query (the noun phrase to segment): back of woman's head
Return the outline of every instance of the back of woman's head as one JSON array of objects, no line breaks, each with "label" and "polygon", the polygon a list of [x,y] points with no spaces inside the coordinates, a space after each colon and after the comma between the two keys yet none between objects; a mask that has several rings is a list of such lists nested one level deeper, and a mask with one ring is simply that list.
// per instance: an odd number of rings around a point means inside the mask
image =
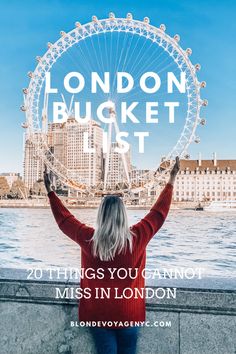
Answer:
[{"label": "back of woman's head", "polygon": [[93,255],[98,256],[101,260],[105,261],[112,260],[117,252],[119,255],[121,252],[125,252],[128,244],[131,252],[132,250],[132,234],[129,228],[128,224],[128,220],[126,210],[123,202],[121,198],[115,195],[110,195],[103,198],[99,207],[97,215],[97,223],[95,231],[93,237]]}]

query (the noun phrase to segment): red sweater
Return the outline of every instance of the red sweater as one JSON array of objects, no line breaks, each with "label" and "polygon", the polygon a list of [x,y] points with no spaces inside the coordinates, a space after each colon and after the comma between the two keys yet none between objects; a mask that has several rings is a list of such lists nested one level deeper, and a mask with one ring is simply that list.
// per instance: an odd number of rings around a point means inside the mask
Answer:
[{"label": "red sweater", "polygon": [[[135,234],[133,237],[133,250],[131,255],[128,246],[125,254],[119,254],[111,261],[102,261],[97,257],[93,256],[91,250],[92,242],[88,242],[92,237],[95,229],[77,220],[63,204],[53,191],[48,194],[52,211],[59,228],[69,237],[81,247],[81,269],[93,268],[95,272],[100,267],[103,271],[103,279],[88,279],[88,277],[81,278],[80,285],[81,289],[90,288],[90,298],[86,299],[84,295],[79,301],[79,321],[104,321],[101,326],[108,327],[104,322],[109,321],[113,322],[112,328],[118,327],[114,321],[119,321],[123,322],[128,321],[145,321],[145,298],[140,297],[127,299],[121,297],[125,288],[135,289],[136,288],[140,289],[145,288],[145,280],[142,275],[142,271],[145,267],[146,259],[146,246],[163,224],[167,216],[171,202],[173,187],[169,182],[165,187],[147,215],[136,224],[130,227]],[[137,277],[131,275],[121,280],[114,272],[114,279],[111,279],[111,274],[107,268],[121,268],[137,270]],[[110,288],[110,298],[95,296],[95,288]],[[115,288],[119,289],[115,293]]]}]

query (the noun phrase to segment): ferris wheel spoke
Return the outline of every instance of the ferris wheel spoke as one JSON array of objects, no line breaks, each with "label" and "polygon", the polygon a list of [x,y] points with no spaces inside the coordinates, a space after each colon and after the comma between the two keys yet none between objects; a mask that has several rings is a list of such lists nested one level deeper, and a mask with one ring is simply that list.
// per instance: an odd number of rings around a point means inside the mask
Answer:
[{"label": "ferris wheel spoke", "polygon": [[[88,44],[86,40],[84,40],[80,43],[82,43],[84,47],[84,52],[85,62],[86,64],[86,60],[87,61],[90,68],[90,72],[94,70],[94,58],[96,58],[96,63],[98,63],[96,55],[94,46],[92,46],[92,51],[88,46]],[[91,38],[89,35],[88,38],[89,36],[91,40]],[[82,51],[82,48],[81,49]]]},{"label": "ferris wheel spoke", "polygon": [[80,42],[79,42],[77,46],[76,45],[76,49],[80,52],[80,57],[82,57],[83,68],[85,68],[85,72],[89,73],[87,74],[89,75],[92,69],[93,69],[91,64],[89,60],[88,62],[88,55],[85,54],[81,47]]},{"label": "ferris wheel spoke", "polygon": [[125,37],[122,47],[121,52],[119,57],[117,66],[115,68],[113,81],[112,86],[112,95],[114,91],[115,81],[115,76],[118,70],[119,64],[120,66],[121,59],[123,55],[123,53],[126,47],[127,38],[128,34],[128,32],[125,33]]},{"label": "ferris wheel spoke", "polygon": [[108,54],[107,38],[106,34],[105,33],[104,37],[105,37],[104,43],[105,43],[104,53],[105,52],[106,67],[106,71],[109,67]]},{"label": "ferris wheel spoke", "polygon": [[140,41],[142,37],[142,35],[141,37],[139,34],[138,39],[136,39],[136,43],[132,51],[129,55],[126,65],[126,67],[129,67],[130,62],[132,63],[133,54],[135,53],[136,48],[137,48]]},{"label": "ferris wheel spoke", "polygon": [[113,79],[111,84],[110,93],[110,98],[111,98],[115,97],[113,95],[113,90],[115,79],[116,68],[118,67],[118,63],[117,65],[118,59],[117,60],[118,56],[118,52],[120,39],[120,32],[118,32],[118,39],[116,41],[116,48],[114,62],[114,72],[112,73],[113,75]]},{"label": "ferris wheel spoke", "polygon": [[[173,74],[174,73],[179,72],[180,69],[179,68],[176,63],[171,60],[171,62],[161,68],[161,70],[158,70],[158,74],[160,74],[170,68],[174,66],[174,69],[172,69]],[[131,98],[132,98],[138,95],[140,90],[140,88],[138,84],[136,84],[133,89],[133,93],[128,97]],[[153,66],[157,60],[159,58],[155,58],[152,62],[147,64],[146,70],[148,71],[149,67]],[[170,60],[170,56],[169,55],[166,59],[157,65],[155,65],[156,70],[157,69],[159,68],[161,64],[163,65],[166,61]],[[135,77],[136,80],[141,74],[143,69],[141,69],[137,74]],[[163,80],[162,81],[162,85],[167,82],[167,79]],[[146,83],[147,83],[151,80],[151,76],[150,78],[147,78]],[[158,97],[160,97],[160,94],[158,94]]]},{"label": "ferris wheel spoke", "polygon": [[[140,35],[137,40],[137,37],[136,40],[136,46],[135,44],[134,48],[130,54],[130,52],[131,44],[133,43],[133,39],[136,37],[129,32],[131,35],[131,39],[127,48],[126,49],[126,54],[124,59],[123,62],[121,70],[118,70],[122,72],[128,70],[128,63],[131,59],[131,63],[134,60],[133,57],[132,57],[135,52],[135,47],[136,49],[139,39],[140,41]],[[116,92],[114,95],[116,100],[118,100],[118,95]],[[123,48],[127,47],[125,46],[127,45],[123,44]],[[128,61],[127,59],[128,57]]]},{"label": "ferris wheel spoke", "polygon": [[[90,77],[92,71],[96,71],[96,68],[93,61],[93,63],[92,65],[91,60],[93,60],[93,57],[91,54],[91,52],[88,47],[87,45],[86,47],[86,51],[83,52],[82,48],[80,46],[76,47],[79,49],[81,54],[84,61],[83,62],[83,67],[85,67],[85,72],[87,73],[87,77]],[[103,95],[98,89],[97,94],[101,99],[103,99]],[[93,46],[93,50],[95,51],[95,49]]]},{"label": "ferris wheel spoke", "polygon": [[[138,62],[134,63],[133,65],[133,69],[135,69],[136,66],[138,69],[138,71],[134,70],[135,73],[134,77],[133,75],[134,80],[136,80],[144,70],[145,68],[146,61],[144,60],[142,59],[144,59],[146,54],[144,50],[143,53],[141,57],[139,58]],[[152,44],[151,44],[149,49],[151,48]],[[146,69],[145,71],[147,71],[147,67]],[[141,62],[142,64],[140,67]],[[148,65],[149,67],[149,64]]]},{"label": "ferris wheel spoke", "polygon": [[109,59],[109,64],[110,72],[114,71],[111,69],[113,68],[112,61],[112,37],[110,40],[110,44]]},{"label": "ferris wheel spoke", "polygon": [[[97,51],[95,48],[93,41],[93,36],[88,37],[90,38],[90,41],[93,49],[94,57],[96,58],[96,62],[98,65],[99,72],[102,72],[103,70],[103,63],[101,62],[100,61],[97,54]],[[100,50],[98,51],[99,53],[100,51]]]},{"label": "ferris wheel spoke", "polygon": [[103,53],[105,48],[102,48],[102,46],[100,42],[100,35],[99,33],[97,37],[98,39],[98,48],[99,48],[98,52],[100,57],[100,60],[102,64],[102,72],[104,73],[106,71],[105,66],[105,59],[102,58],[104,58],[104,54]]},{"label": "ferris wheel spoke", "polygon": [[[125,65],[127,56],[129,55],[129,58],[131,61],[132,65],[130,69],[129,68],[129,73],[131,73],[134,80],[134,81],[137,79],[138,75],[139,74],[135,73],[135,67],[138,67],[139,64],[143,58],[144,54],[145,54],[145,50],[143,50],[143,48],[146,43],[144,42],[141,50],[138,51],[138,54],[136,54],[134,50],[131,54],[130,56],[129,53],[129,51],[130,45],[127,51],[125,61],[124,59],[123,65],[121,71],[122,71],[126,70]],[[137,60],[141,52],[143,51],[143,56],[142,54],[138,61],[137,63]],[[136,42],[136,46],[137,45],[138,41],[140,38],[140,36]],[[124,43],[123,48],[123,49],[127,47],[126,46]],[[128,71],[128,61],[126,66],[127,68]],[[118,96],[116,93],[116,97]],[[151,46],[152,45],[148,46],[151,47]],[[134,58],[132,57],[133,55],[134,57]]]},{"label": "ferris wheel spoke", "polygon": [[[130,69],[130,72],[132,72],[132,71],[137,64],[137,60],[139,63],[139,59],[143,59],[142,58],[144,54],[143,50],[144,50],[145,45],[147,45],[147,41],[144,41],[143,45],[142,45],[141,49],[140,49],[138,54],[133,62],[133,63]],[[148,43],[149,45],[150,48],[152,44],[152,43]],[[141,58],[139,58],[140,56],[141,53]]]},{"label": "ferris wheel spoke", "polygon": [[[148,62],[144,62],[142,66],[141,66],[136,74],[135,73],[134,79],[136,80],[144,70],[145,68],[145,71],[148,71],[148,67],[149,68],[153,67],[156,62],[159,61],[160,58],[163,54],[163,50],[160,55],[156,56],[153,60],[152,57],[150,57]],[[156,72],[159,70],[157,70],[161,63],[162,65],[166,60],[170,60],[169,59],[168,57],[163,60],[165,61],[159,62],[159,65],[155,66],[155,70]],[[158,47],[157,52],[161,49],[159,48]],[[155,55],[155,51],[153,54]]]},{"label": "ferris wheel spoke", "polygon": [[127,47],[126,52],[122,67],[121,71],[123,72],[126,67],[127,67],[128,63],[127,59],[130,58],[131,55],[130,50],[132,44],[135,37],[134,34],[133,36],[131,32],[131,38],[129,42],[128,49]]},{"label": "ferris wheel spoke", "polygon": [[[137,84],[133,87],[132,94],[129,95],[129,99],[133,99],[135,97],[140,94],[140,88],[139,84]],[[174,68],[172,71],[173,73],[178,72],[179,72],[179,68],[175,65],[175,70]],[[165,70],[170,67],[174,65],[175,64],[172,63],[168,64],[165,68]],[[162,84],[163,86],[166,82],[167,84],[167,79],[163,80],[162,79]],[[162,94],[158,93],[158,98],[162,96],[166,95],[166,93]],[[147,77],[146,83],[150,82],[151,78],[150,76],[148,79]],[[163,71],[164,71],[164,70],[159,71],[158,74],[159,74]]]},{"label": "ferris wheel spoke", "polygon": [[[91,65],[88,65],[88,60],[86,60],[85,56],[79,45],[75,47],[75,51],[79,53],[78,55],[79,59],[83,59],[77,62],[71,54],[69,50],[66,52],[71,60],[74,66],[74,68],[78,68],[79,71],[81,71],[81,66],[83,70],[84,73],[85,71],[88,75],[90,74],[90,70],[92,69]],[[67,68],[66,64],[65,66],[64,64],[64,72],[66,72]]]}]

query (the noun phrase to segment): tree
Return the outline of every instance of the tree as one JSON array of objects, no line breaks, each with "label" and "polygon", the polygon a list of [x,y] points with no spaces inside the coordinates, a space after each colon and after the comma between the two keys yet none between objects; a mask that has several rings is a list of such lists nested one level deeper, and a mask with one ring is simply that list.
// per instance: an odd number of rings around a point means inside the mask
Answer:
[{"label": "tree", "polygon": [[10,191],[10,188],[6,178],[4,176],[0,176],[0,196],[1,198],[7,196],[7,195]]},{"label": "tree", "polygon": [[46,189],[44,185],[44,184],[43,180],[39,180],[35,182],[32,189],[33,194],[40,195],[45,195],[47,194]]},{"label": "tree", "polygon": [[27,196],[27,189],[22,179],[19,178],[13,182],[10,193],[13,198],[23,198]]}]

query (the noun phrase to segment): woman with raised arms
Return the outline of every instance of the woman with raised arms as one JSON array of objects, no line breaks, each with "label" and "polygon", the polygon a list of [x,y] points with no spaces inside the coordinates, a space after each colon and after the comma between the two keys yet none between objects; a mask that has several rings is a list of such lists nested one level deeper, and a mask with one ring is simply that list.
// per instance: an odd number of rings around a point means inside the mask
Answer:
[{"label": "woman with raised arms", "polygon": [[[122,199],[115,195],[109,195],[103,198],[99,207],[97,215],[97,223],[95,229],[77,220],[64,205],[53,190],[49,175],[45,168],[44,175],[44,180],[53,214],[60,229],[81,247],[81,268],[103,268],[105,276],[101,279],[92,279],[82,278],[80,285],[81,289],[90,289],[90,298],[82,297],[79,301],[79,320],[97,325],[90,328],[98,354],[135,354],[139,330],[139,326],[133,324],[145,321],[145,298],[115,298],[115,288],[122,290],[127,287],[140,289],[145,287],[145,280],[142,274],[146,261],[146,248],[149,242],[162,226],[168,214],[171,203],[174,182],[179,169],[179,158],[177,157],[168,182],[147,215],[134,225],[129,227],[126,210]],[[109,280],[108,268],[139,268],[138,277],[128,277],[124,279],[117,277]],[[109,297],[96,297],[96,288],[111,288]]]}]

